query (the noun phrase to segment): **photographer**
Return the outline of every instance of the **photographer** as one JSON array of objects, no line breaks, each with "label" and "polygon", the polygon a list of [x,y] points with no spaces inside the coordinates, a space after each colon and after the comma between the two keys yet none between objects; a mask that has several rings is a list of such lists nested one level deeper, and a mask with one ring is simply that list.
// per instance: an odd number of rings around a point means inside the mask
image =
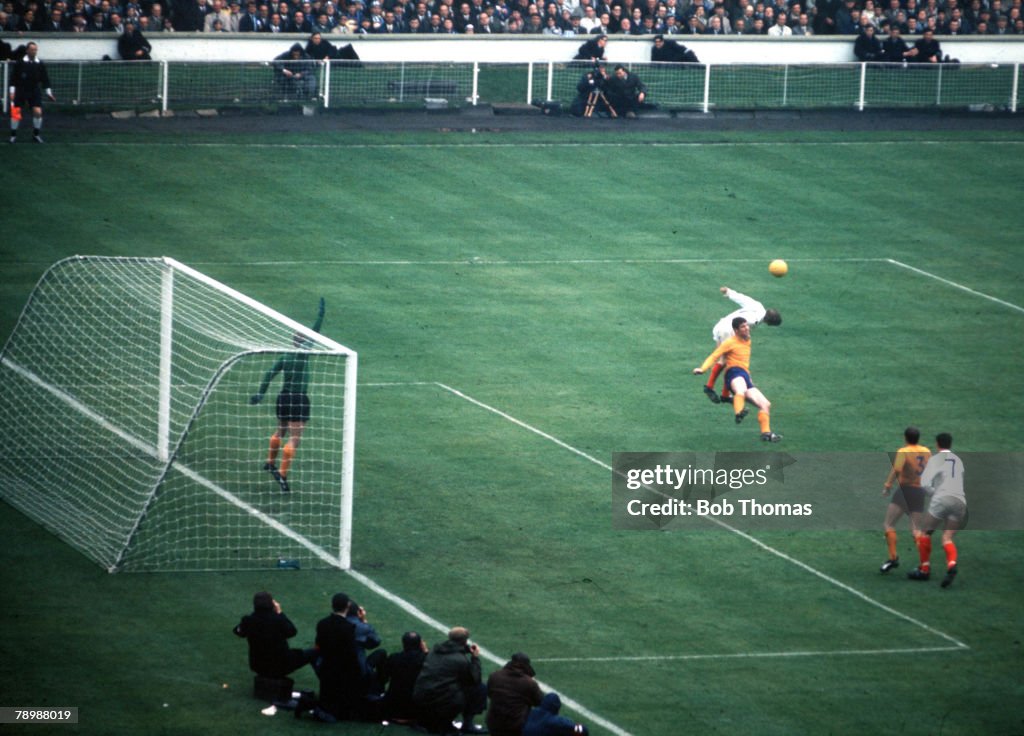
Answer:
[{"label": "photographer", "polygon": [[577,85],[577,95],[570,108],[570,114],[579,117],[590,117],[596,113],[600,116],[615,116],[614,111],[609,106],[604,90],[609,80],[605,68],[599,63],[595,63],[593,67],[584,74]]},{"label": "photographer", "polygon": [[617,64],[613,76],[606,85],[606,92],[609,105],[621,115],[630,118],[635,118],[637,112],[646,99],[646,87],[636,75],[628,71],[623,65]]},{"label": "photographer", "polygon": [[418,723],[432,733],[443,733],[451,729],[453,719],[462,714],[462,733],[476,733],[482,730],[472,725],[472,719],[486,710],[486,688],[482,681],[481,667],[478,646],[469,643],[469,631],[462,627],[455,627],[449,631],[447,640],[434,646],[425,658],[413,692],[413,701],[418,713]]}]

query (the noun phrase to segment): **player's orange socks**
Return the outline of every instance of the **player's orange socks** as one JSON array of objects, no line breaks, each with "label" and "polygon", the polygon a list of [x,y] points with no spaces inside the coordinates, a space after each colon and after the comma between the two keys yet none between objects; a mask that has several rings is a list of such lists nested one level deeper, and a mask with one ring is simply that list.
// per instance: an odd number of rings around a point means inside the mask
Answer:
[{"label": "player's orange socks", "polygon": [[706,384],[709,389],[714,389],[714,384],[724,368],[722,364],[718,363],[714,363],[711,369],[709,378]]},{"label": "player's orange socks", "polygon": [[768,413],[762,410],[759,410],[757,417],[761,433],[770,433],[770,418]]},{"label": "player's orange socks", "polygon": [[942,544],[946,555],[947,569],[953,567],[957,564],[957,549],[954,543],[952,541]]},{"label": "player's orange socks", "polygon": [[268,457],[267,462],[272,465],[275,461],[281,445],[281,438],[278,433],[275,432],[270,439]]},{"label": "player's orange socks", "polygon": [[894,560],[898,558],[897,545],[897,532],[893,529],[885,530],[885,537],[890,560]]},{"label": "player's orange socks", "polygon": [[920,569],[925,572],[930,571],[931,537],[926,534],[920,534],[916,539],[920,560]]},{"label": "player's orange socks", "polygon": [[282,452],[283,458],[279,471],[282,478],[287,476],[291,464],[295,454],[295,449],[293,443],[290,441],[285,444]]},{"label": "player's orange socks", "polygon": [[740,414],[743,410],[745,405],[745,396],[739,394],[735,394],[732,398],[733,407],[736,414]]}]

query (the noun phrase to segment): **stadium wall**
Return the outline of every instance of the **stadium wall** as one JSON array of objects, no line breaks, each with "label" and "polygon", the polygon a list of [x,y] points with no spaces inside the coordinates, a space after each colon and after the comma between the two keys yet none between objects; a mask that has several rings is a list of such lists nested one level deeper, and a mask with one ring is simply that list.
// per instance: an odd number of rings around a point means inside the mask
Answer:
[{"label": "stadium wall", "polygon": [[[364,36],[332,35],[328,39],[337,46],[351,43],[362,60],[389,62],[404,61],[510,63],[570,61],[584,39],[512,36],[480,38],[468,36]],[[679,40],[695,51],[702,63],[769,63],[774,64],[841,63],[853,61],[853,37],[840,36],[781,39],[766,37],[726,37],[708,38],[680,36]],[[147,36],[153,46],[152,59],[162,61],[220,61],[257,62],[271,60],[295,42],[305,43],[307,35],[154,33]],[[40,58],[55,61],[81,61],[117,58],[116,34],[40,34],[32,37],[16,34],[0,34],[12,47],[33,39],[41,44]],[[1024,37],[939,37],[944,53],[965,63],[1005,63],[1024,62]],[[604,54],[609,62],[639,63],[650,62],[651,41],[644,37],[611,38]]]}]

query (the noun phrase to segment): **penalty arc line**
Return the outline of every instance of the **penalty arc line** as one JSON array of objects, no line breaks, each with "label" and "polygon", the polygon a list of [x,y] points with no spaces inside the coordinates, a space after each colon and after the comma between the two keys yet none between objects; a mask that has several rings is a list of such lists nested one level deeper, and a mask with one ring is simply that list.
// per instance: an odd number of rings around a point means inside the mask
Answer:
[{"label": "penalty arc line", "polygon": [[[968,645],[949,635],[925,623],[874,599],[849,585],[799,560],[712,516],[706,518],[769,553],[804,570],[838,588],[887,613],[899,618],[949,642],[957,649],[970,649]],[[610,472],[614,472],[612,466],[561,440],[498,409],[465,394],[442,383],[437,383],[437,386],[450,393],[511,422],[565,449]]]}]

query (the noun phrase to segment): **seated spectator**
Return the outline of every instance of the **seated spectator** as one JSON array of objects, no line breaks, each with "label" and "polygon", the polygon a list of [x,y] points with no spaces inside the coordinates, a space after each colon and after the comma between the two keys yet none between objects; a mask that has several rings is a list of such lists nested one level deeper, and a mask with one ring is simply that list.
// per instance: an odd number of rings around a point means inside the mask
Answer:
[{"label": "seated spectator", "polygon": [[279,679],[312,662],[317,653],[314,649],[305,650],[288,647],[288,640],[297,634],[296,627],[283,612],[280,605],[268,591],[255,593],[253,600],[253,612],[244,616],[233,631],[235,635],[247,639],[249,651],[249,668],[261,677]]},{"label": "seated spectator", "polygon": [[346,615],[347,620],[355,626],[355,639],[359,661],[366,692],[371,696],[382,694],[383,690],[377,670],[381,662],[387,655],[385,650],[379,648],[382,642],[381,638],[374,627],[368,623],[365,609],[354,601],[350,601],[349,609]]},{"label": "seated spectator", "polygon": [[[316,629],[316,642],[319,654],[315,667],[320,681],[320,707],[337,719],[355,719],[360,711],[361,689],[361,676],[355,639],[355,628],[345,615],[349,607],[349,597],[343,593],[336,593],[331,600],[332,613],[318,622]],[[303,50],[299,44],[294,44],[292,51],[297,47],[300,54]]]},{"label": "seated spectator", "polygon": [[916,63],[941,63],[942,59],[942,54],[940,45],[934,38],[934,31],[930,28],[926,28],[908,55],[909,60]]},{"label": "seated spectator", "polygon": [[898,23],[891,23],[889,30],[889,34],[882,44],[884,61],[901,63],[906,62],[910,52],[910,48],[906,41],[902,38],[902,31]]},{"label": "seated spectator", "polygon": [[415,723],[416,714],[413,702],[413,691],[428,650],[427,646],[418,633],[411,631],[404,633],[402,639],[403,651],[392,654],[381,664],[380,673],[382,680],[387,686],[383,704],[383,717],[391,721],[404,724]]},{"label": "seated spectator", "polygon": [[478,732],[472,722],[474,717],[484,712],[486,705],[486,688],[482,681],[478,646],[469,643],[469,631],[461,626],[449,630],[448,639],[434,646],[426,656],[414,689],[413,699],[419,724],[432,733],[445,733],[452,729],[452,720],[462,714],[462,731],[471,733]]},{"label": "seated spectator", "polygon": [[313,61],[305,52],[301,44],[295,42],[289,50],[275,57],[273,65],[276,79],[279,87],[286,98],[309,99],[316,95],[316,73]]},{"label": "seated spectator", "polygon": [[305,50],[306,55],[310,58],[319,61],[329,61],[339,58],[337,48],[329,42],[323,39],[322,33],[318,31],[314,31],[311,35],[306,45]]},{"label": "seated spectator", "polygon": [[864,26],[862,32],[857,38],[854,45],[854,54],[858,61],[865,62],[875,62],[884,60],[885,55],[882,43],[876,36],[874,25],[869,25]]},{"label": "seated spectator", "polygon": [[767,35],[774,37],[788,37],[793,35],[793,31],[787,24],[787,15],[783,12],[779,12],[775,19],[775,23],[767,29]]},{"label": "seated spectator", "polygon": [[561,704],[560,697],[554,692],[544,695],[540,705],[531,710],[522,731],[522,736],[568,736],[576,734],[586,736],[589,732],[586,726],[559,715]]},{"label": "seated spectator", "polygon": [[527,655],[523,653],[515,653],[502,668],[492,673],[488,679],[487,686],[489,705],[487,712],[486,723],[491,736],[520,736],[532,707],[539,706],[543,695],[535,679],[535,672]]},{"label": "seated spectator", "polygon": [[118,52],[122,60],[130,61],[151,60],[151,46],[142,33],[132,22],[127,21],[124,33],[119,37],[117,42]]},{"label": "seated spectator", "polygon": [[798,22],[793,28],[793,36],[808,36],[815,35],[807,13],[800,13],[798,17]]}]

